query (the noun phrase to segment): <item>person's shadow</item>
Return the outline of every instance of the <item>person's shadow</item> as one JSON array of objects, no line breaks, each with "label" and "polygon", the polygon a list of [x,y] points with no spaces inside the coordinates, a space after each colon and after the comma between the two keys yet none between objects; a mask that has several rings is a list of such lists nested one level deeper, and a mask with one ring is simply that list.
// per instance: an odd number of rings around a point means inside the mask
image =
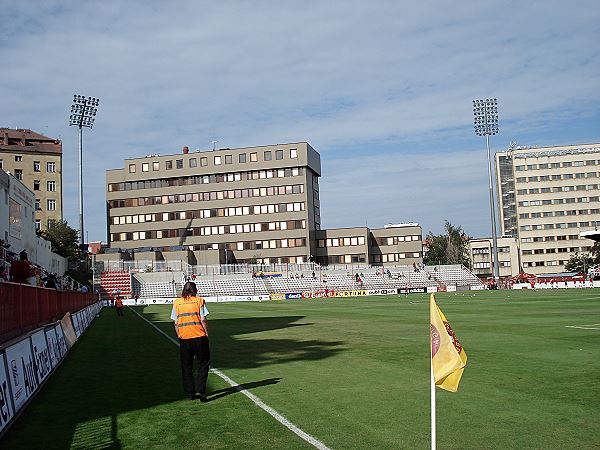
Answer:
[{"label": "person's shadow", "polygon": [[240,384],[226,388],[220,389],[207,393],[208,401],[212,401],[217,400],[228,395],[240,392],[246,390],[250,390],[254,388],[268,385],[277,384],[282,378],[270,378],[261,381],[249,382]]}]

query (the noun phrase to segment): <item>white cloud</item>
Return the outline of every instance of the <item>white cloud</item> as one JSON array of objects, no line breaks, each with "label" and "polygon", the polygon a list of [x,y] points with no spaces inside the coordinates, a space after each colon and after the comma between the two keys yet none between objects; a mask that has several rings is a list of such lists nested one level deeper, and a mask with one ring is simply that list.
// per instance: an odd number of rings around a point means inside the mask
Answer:
[{"label": "white cloud", "polygon": [[[4,11],[11,19],[0,32],[0,56],[4,62],[0,86],[4,107],[0,111],[0,126],[21,126],[64,139],[65,160],[65,213],[71,224],[77,224],[77,132],[67,127],[69,103],[74,92],[102,98],[95,129],[85,134],[86,216],[91,239],[104,239],[104,170],[123,166],[123,158],[155,153],[177,153],[183,144],[207,149],[215,136],[220,146],[229,147],[307,140],[321,152],[323,161],[322,212],[326,226],[364,225],[364,215],[375,227],[390,221],[413,220],[438,231],[446,217],[474,234],[486,234],[489,227],[485,160],[476,162],[464,151],[483,147],[471,131],[471,99],[496,95],[500,99],[501,135],[494,143],[517,139],[533,131],[548,144],[557,144],[558,130],[567,127],[573,117],[600,117],[599,9],[594,2],[422,2],[413,6],[398,2],[224,2],[204,4],[196,2],[102,2],[39,2],[14,2]],[[361,200],[361,211],[346,211],[341,206],[348,197]],[[434,166],[436,182],[429,181],[427,167]],[[352,182],[357,177],[366,180],[362,191]],[[359,156],[363,148],[383,159]],[[452,202],[438,200],[452,192]],[[597,130],[586,133],[599,139]]]}]

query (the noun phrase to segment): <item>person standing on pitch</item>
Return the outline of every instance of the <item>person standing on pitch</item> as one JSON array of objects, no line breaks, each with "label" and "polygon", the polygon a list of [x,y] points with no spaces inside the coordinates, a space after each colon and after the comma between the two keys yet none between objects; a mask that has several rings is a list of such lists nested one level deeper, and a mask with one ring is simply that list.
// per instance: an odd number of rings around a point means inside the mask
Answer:
[{"label": "person standing on pitch", "polygon": [[[192,401],[197,392],[202,403],[208,401],[206,394],[206,387],[209,368],[210,356],[207,321],[205,317],[209,314],[203,298],[197,296],[196,283],[189,281],[184,284],[181,296],[173,304],[171,318],[174,322],[175,330],[179,340],[183,386],[185,392]],[[195,382],[194,383],[193,368],[194,357],[198,362],[198,370]]]},{"label": "person standing on pitch", "polygon": [[118,317],[119,316],[123,316],[123,303],[119,295],[118,297],[118,294],[115,300],[115,305]]}]

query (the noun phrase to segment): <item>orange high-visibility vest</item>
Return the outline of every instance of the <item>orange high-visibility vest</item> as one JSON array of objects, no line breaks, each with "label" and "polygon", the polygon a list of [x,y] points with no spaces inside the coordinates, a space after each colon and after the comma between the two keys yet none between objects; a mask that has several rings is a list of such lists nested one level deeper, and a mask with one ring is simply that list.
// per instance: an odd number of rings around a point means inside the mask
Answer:
[{"label": "orange high-visibility vest", "polygon": [[119,298],[118,297],[115,301],[115,305],[117,308],[121,308],[123,307],[123,303],[121,299]]},{"label": "orange high-visibility vest", "polygon": [[174,303],[174,306],[177,316],[175,324],[177,331],[178,337],[182,339],[189,339],[206,336],[206,333],[200,321],[201,320],[200,311],[204,307],[205,303],[204,299],[200,297],[184,297],[182,298],[177,298]]}]

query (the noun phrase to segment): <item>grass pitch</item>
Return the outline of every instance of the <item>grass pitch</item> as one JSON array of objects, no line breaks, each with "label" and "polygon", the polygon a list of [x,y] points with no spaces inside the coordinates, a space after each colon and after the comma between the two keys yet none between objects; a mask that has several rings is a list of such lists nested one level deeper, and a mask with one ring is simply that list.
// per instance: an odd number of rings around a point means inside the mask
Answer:
[{"label": "grass pitch", "polygon": [[[252,303],[209,304],[212,364],[302,429],[332,449],[429,448],[429,350],[428,297],[424,295]],[[585,325],[600,324],[600,292],[583,290],[478,292],[437,294],[438,301],[470,358],[457,394],[437,390],[437,439],[439,448],[520,448],[571,449],[600,447],[599,330]],[[123,318],[117,318],[114,310],[105,308],[23,415],[0,442],[1,448],[128,448],[295,449],[312,448],[214,374],[209,375],[210,403],[191,402],[183,397],[177,347],[127,308]],[[148,306],[135,309],[169,335],[174,335],[169,306]]]}]

